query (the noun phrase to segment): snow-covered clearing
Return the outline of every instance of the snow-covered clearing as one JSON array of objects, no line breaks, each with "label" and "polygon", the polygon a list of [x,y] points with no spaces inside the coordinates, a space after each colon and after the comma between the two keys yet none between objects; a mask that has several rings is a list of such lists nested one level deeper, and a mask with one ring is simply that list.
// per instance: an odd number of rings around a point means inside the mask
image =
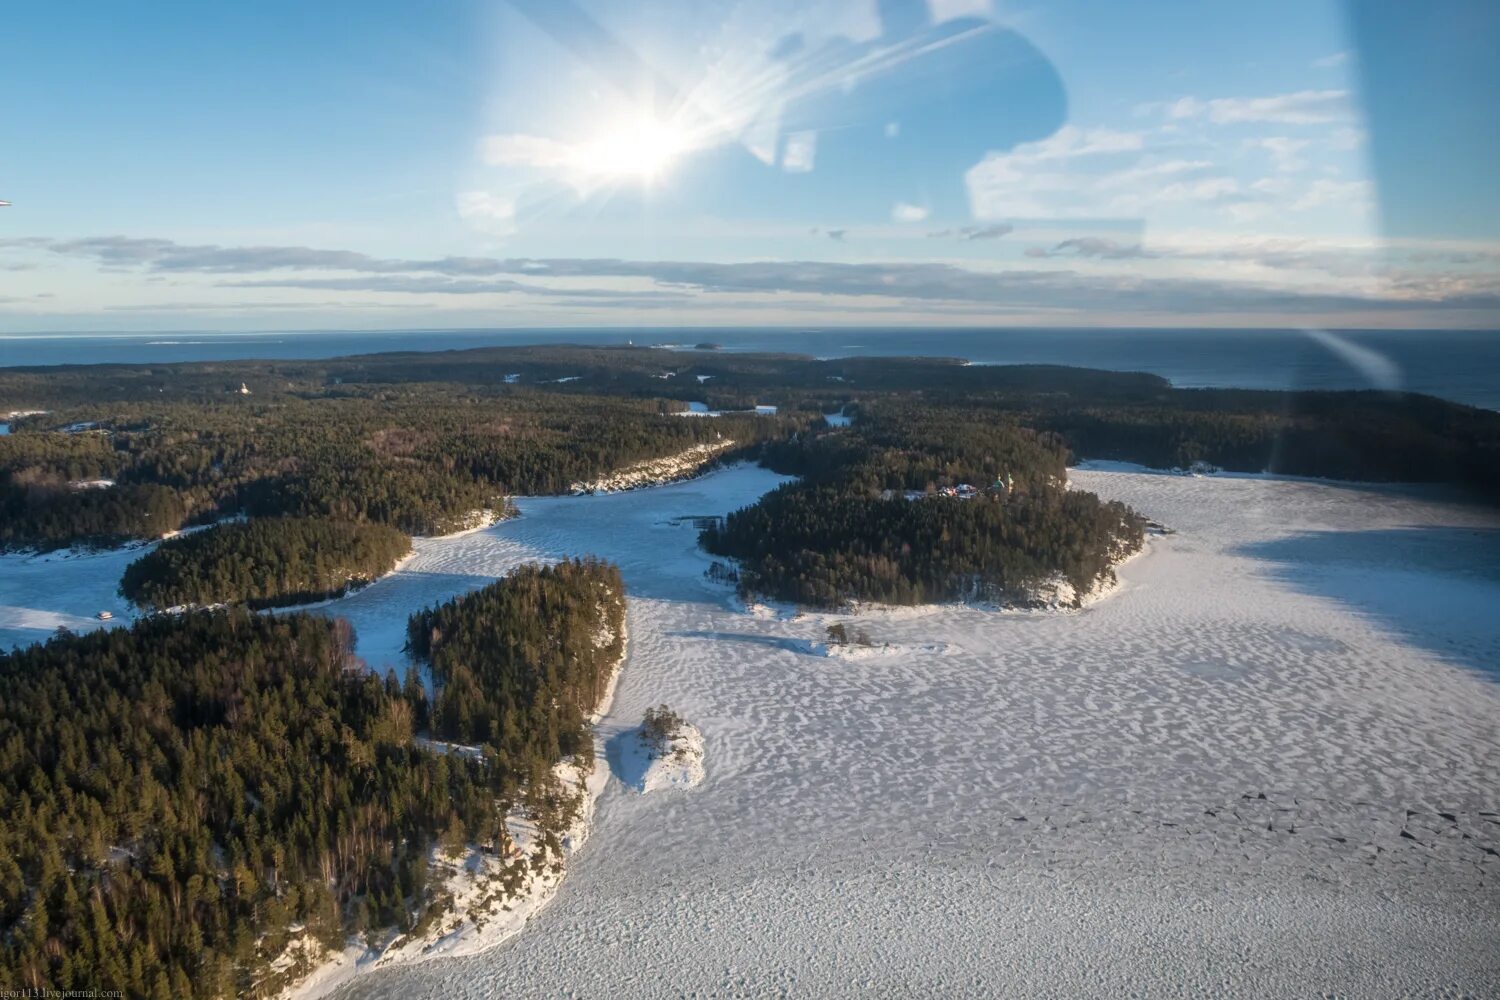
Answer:
[{"label": "snow-covered clearing", "polygon": [[[588,848],[572,859],[554,901],[502,949],[370,974],[338,995],[382,998],[720,995],[879,996],[1480,996],[1500,994],[1500,789],[1500,624],[1500,515],[1439,500],[1432,491],[1239,478],[1082,471],[1073,480],[1173,528],[1120,570],[1121,587],[1108,599],[1067,615],[943,606],[843,615],[750,615],[726,588],[707,581],[690,518],[732,511],[784,480],[744,465],[655,489],[580,497],[519,499],[520,518],[453,538],[420,539],[402,570],[324,610],[352,620],[365,658],[400,669],[406,614],[489,582],[522,562],[591,553],[619,562],[629,591],[630,648],[600,740],[633,732],[647,707],[666,702],[699,728],[710,767],[691,794],[643,794],[617,780],[602,791]],[[58,559],[18,581],[14,556],[0,560],[0,603],[37,615],[92,615],[134,551],[115,565]],[[860,626],[886,653],[853,659],[816,655],[834,621]],[[0,639],[38,638],[0,618]]]},{"label": "snow-covered clearing", "polygon": [[740,414],[760,416],[776,416],[779,409],[777,405],[763,404],[756,404],[752,409],[744,410],[718,410],[710,409],[706,403],[701,401],[688,401],[686,410],[673,411],[674,415],[684,417],[720,417],[727,414]]}]

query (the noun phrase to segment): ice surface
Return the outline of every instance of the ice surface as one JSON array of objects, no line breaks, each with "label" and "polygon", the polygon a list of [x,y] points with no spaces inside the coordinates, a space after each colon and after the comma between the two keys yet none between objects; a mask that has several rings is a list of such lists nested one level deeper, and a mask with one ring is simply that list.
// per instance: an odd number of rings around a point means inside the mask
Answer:
[{"label": "ice surface", "polygon": [[[1500,988],[1494,945],[1500,939],[1499,830],[1500,696],[1483,664],[1500,662],[1500,626],[1479,610],[1500,599],[1495,515],[1434,501],[1417,492],[1260,480],[1079,472],[1078,485],[1124,500],[1175,530],[1123,569],[1121,591],[1079,614],[997,613],[952,606],[859,616],[872,638],[908,653],[851,660],[810,655],[834,616],[753,617],[699,576],[704,559],[668,515],[724,511],[775,480],[752,469],[662,489],[579,501],[535,501],[520,519],[475,539],[548,553],[592,551],[621,561],[630,590],[631,649],[605,730],[633,728],[645,708],[665,701],[702,729],[709,769],[691,795],[641,795],[617,780],[602,795],[592,837],[550,906],[507,946],[472,958],[380,973],[350,987],[347,997],[762,996],[1289,996],[1494,995]],[[1390,532],[1437,539],[1390,551]]]}]

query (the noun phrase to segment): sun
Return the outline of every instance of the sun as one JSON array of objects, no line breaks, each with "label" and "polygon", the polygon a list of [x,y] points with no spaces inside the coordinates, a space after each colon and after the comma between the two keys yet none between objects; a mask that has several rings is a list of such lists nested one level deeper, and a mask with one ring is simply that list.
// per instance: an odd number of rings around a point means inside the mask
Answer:
[{"label": "sun", "polygon": [[677,160],[693,148],[691,137],[685,129],[643,111],[617,117],[599,133],[581,145],[579,155],[583,172],[598,179],[613,181],[634,181],[644,184],[650,184],[660,180]]}]

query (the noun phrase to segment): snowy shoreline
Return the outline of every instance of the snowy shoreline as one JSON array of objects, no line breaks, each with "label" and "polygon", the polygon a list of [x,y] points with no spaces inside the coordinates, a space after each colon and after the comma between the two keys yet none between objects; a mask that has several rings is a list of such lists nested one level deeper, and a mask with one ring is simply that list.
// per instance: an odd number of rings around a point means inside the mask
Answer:
[{"label": "snowy shoreline", "polygon": [[[622,632],[622,652],[610,675],[604,694],[590,717],[594,746],[593,762],[587,769],[575,761],[560,762],[554,772],[580,795],[578,814],[560,836],[564,855],[539,874],[530,874],[525,888],[516,895],[500,899],[491,896],[500,872],[486,871],[488,858],[471,845],[460,864],[452,865],[442,888],[452,893],[457,918],[447,914],[419,937],[391,936],[378,950],[352,941],[342,952],[325,953],[313,968],[278,994],[279,1000],[317,1000],[372,972],[419,964],[441,958],[458,958],[482,954],[517,935],[555,896],[566,874],[569,862],[586,843],[592,830],[594,809],[611,776],[604,739],[596,726],[610,711],[629,650],[628,627]],[[514,839],[524,854],[545,853],[545,846],[536,841],[534,826],[514,812],[508,822]],[[468,748],[446,744],[445,752],[466,752]]]},{"label": "snowy shoreline", "polygon": [[737,444],[733,439],[724,439],[713,443],[696,445],[676,454],[640,461],[595,480],[575,482],[570,486],[570,494],[575,495],[615,493],[662,486],[695,478],[712,468],[717,460]]}]

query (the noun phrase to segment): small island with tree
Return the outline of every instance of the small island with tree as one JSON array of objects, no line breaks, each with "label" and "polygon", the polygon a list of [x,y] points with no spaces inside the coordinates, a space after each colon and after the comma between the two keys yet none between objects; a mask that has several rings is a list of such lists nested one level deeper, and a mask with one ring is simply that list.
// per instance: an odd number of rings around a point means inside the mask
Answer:
[{"label": "small island with tree", "polygon": [[631,733],[626,734],[626,744],[621,755],[622,779],[642,794],[668,788],[686,789],[700,784],[704,777],[704,744],[701,732],[670,707],[664,704],[645,710],[641,725]]}]

